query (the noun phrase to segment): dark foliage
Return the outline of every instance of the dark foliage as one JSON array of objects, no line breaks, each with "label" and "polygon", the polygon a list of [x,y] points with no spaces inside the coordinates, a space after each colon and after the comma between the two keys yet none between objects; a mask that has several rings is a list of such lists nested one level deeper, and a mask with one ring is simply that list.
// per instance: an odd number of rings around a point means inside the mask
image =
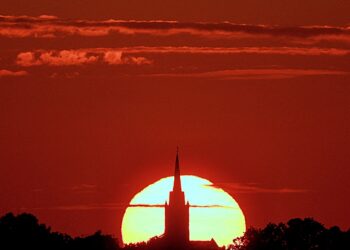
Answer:
[{"label": "dark foliage", "polygon": [[[292,219],[286,224],[268,224],[265,228],[261,229],[250,228],[246,232],[244,236],[234,240],[228,250],[317,250],[346,250],[350,249],[350,230],[346,232],[341,231],[338,227],[325,228],[323,225],[312,219],[307,218],[305,219]],[[48,227],[39,223],[36,217],[30,214],[21,214],[16,216],[10,213],[0,218],[0,249],[3,250],[120,250],[121,248],[113,237],[109,235],[103,235],[100,230],[91,236],[73,238],[68,235],[54,232]],[[150,241],[142,243],[128,245],[123,247],[123,250],[151,250],[176,249],[173,247],[164,247],[164,242],[161,237],[154,237]],[[185,249],[198,249],[192,246]]]},{"label": "dark foliage", "polygon": [[39,223],[36,217],[30,214],[22,214],[15,216],[11,213],[10,213],[0,218],[0,249],[3,250],[83,250],[115,250],[120,249],[115,239],[108,235],[102,235],[100,231],[90,236],[73,238],[65,234],[55,232],[51,232],[51,228]]},{"label": "dark foliage", "polygon": [[243,237],[235,239],[233,244],[230,248],[230,250],[315,250],[343,250],[350,249],[350,231],[343,232],[337,227],[332,227],[328,229],[318,222],[310,218],[302,219],[296,218],[298,219],[292,219],[286,224],[281,223],[279,224],[269,224],[263,229],[258,229],[252,228],[248,229]]}]

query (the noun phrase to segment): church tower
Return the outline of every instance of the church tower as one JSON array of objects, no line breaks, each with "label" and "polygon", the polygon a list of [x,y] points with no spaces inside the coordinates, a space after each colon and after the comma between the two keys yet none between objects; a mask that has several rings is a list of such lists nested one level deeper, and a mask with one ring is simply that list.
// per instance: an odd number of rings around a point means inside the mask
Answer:
[{"label": "church tower", "polygon": [[189,243],[189,203],[185,201],[185,195],[182,190],[180,174],[179,158],[178,151],[177,152],[175,166],[174,180],[173,189],[169,194],[169,203],[165,202],[165,229],[164,236],[166,241],[174,245],[183,245]]}]

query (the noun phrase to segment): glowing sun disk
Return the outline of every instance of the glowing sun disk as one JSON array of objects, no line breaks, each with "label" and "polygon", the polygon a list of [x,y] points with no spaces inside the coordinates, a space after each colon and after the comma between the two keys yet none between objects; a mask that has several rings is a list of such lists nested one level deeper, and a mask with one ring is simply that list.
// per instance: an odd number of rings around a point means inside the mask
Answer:
[{"label": "glowing sun disk", "polygon": [[[195,176],[181,176],[182,188],[185,193],[186,199],[190,204],[190,240],[211,240],[212,238],[221,246],[230,244],[234,238],[238,237],[243,235],[246,229],[244,216],[242,211],[237,203],[230,195],[220,188],[216,187],[208,180]],[[134,196],[125,212],[122,223],[122,232],[123,242],[127,244],[146,241],[155,236],[158,236],[164,233],[164,208],[158,205],[163,205],[168,199],[169,193],[172,189],[173,185],[173,177],[166,177],[150,185]]]}]

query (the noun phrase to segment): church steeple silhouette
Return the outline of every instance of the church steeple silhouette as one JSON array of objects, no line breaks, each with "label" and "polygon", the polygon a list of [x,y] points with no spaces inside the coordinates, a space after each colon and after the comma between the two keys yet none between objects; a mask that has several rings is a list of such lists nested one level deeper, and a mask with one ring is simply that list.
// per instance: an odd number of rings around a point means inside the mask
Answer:
[{"label": "church steeple silhouette", "polygon": [[179,153],[177,149],[175,164],[175,168],[173,190],[169,194],[169,203],[165,203],[165,229],[164,236],[166,240],[170,243],[174,245],[181,245],[189,243],[189,204],[185,199],[185,194],[182,190],[179,159]]},{"label": "church steeple silhouette", "polygon": [[175,163],[175,169],[174,178],[173,191],[177,190],[178,191],[182,191],[181,182],[180,174],[179,157],[178,148],[177,151]]}]

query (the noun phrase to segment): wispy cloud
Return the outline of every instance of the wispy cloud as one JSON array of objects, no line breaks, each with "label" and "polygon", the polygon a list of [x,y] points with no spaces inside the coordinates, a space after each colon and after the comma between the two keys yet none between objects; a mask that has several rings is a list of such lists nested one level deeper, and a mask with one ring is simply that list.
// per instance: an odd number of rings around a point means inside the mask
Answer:
[{"label": "wispy cloud", "polygon": [[[194,208],[235,208],[231,206],[217,205],[203,205],[189,204],[189,207]],[[161,207],[165,207],[165,205],[163,204],[131,204],[127,206],[130,207]]]},{"label": "wispy cloud", "polygon": [[4,69],[0,69],[0,79],[1,77],[14,76],[24,76],[28,74],[28,72],[26,71],[21,70],[19,71],[15,71]]},{"label": "wispy cloud", "polygon": [[27,67],[32,66],[46,65],[55,66],[73,66],[100,63],[105,63],[111,65],[132,64],[139,65],[152,64],[153,61],[141,55],[150,54],[205,54],[210,55],[217,54],[221,55],[240,54],[285,55],[292,55],[315,56],[325,55],[330,56],[343,56],[350,55],[350,50],[344,49],[328,48],[324,48],[276,47],[209,47],[169,46],[135,46],[133,47],[103,48],[88,48],[80,49],[58,50],[40,50],[20,52],[17,56],[16,63],[21,66]]},{"label": "wispy cloud", "polygon": [[80,185],[76,185],[70,188],[73,192],[80,193],[96,193],[97,191],[97,186],[93,184],[78,184]]},{"label": "wispy cloud", "polygon": [[81,204],[67,205],[48,207],[43,207],[25,208],[28,210],[65,210],[69,211],[74,210],[114,210],[125,209],[128,205],[124,203],[103,203],[99,204],[95,203],[97,204]]},{"label": "wispy cloud", "polygon": [[49,38],[65,36],[106,36],[115,33],[128,35],[143,34],[162,36],[185,34],[205,36],[211,37],[214,36],[220,36],[234,38],[241,38],[245,36],[251,36],[255,37],[260,36],[303,38],[323,40],[331,40],[350,41],[350,27],[321,26],[302,26],[286,27],[266,25],[256,25],[238,24],[227,22],[212,23],[204,22],[183,22],[158,20],[152,21],[116,20],[101,20],[99,21],[62,19],[52,16],[43,15],[38,17],[20,16],[0,16],[0,36],[13,37],[26,37]]},{"label": "wispy cloud", "polygon": [[125,53],[144,53],[153,54],[151,53],[160,54],[172,53],[193,54],[254,54],[287,55],[294,55],[317,56],[321,55],[340,56],[350,55],[350,50],[346,49],[330,48],[306,47],[258,47],[254,46],[250,47],[204,47],[182,46],[155,46],[151,47],[141,46],[132,47],[112,48],[109,49],[105,48],[105,50],[117,50],[122,51]]},{"label": "wispy cloud", "polygon": [[[74,210],[114,210],[125,209],[129,207],[132,208],[163,208],[166,206],[163,204],[137,204],[115,203],[103,203],[99,204],[96,203],[92,204],[84,204],[68,205],[49,207],[44,207],[26,208],[24,209],[31,210],[61,210],[65,211],[65,210],[69,211]],[[190,204],[191,209],[192,208],[234,208],[234,207],[219,205],[194,205]]]},{"label": "wispy cloud", "polygon": [[74,72],[55,72],[51,73],[49,77],[52,78],[63,78],[72,79],[77,77],[81,74],[77,71],[72,71]]},{"label": "wispy cloud", "polygon": [[[98,20],[64,19],[48,15],[43,15],[38,17],[22,16],[0,16],[0,39],[6,40],[5,44],[9,44],[8,40],[14,38],[20,39],[28,38],[27,50],[20,51],[6,48],[3,68],[10,67],[14,63],[22,68],[48,66],[53,67],[47,71],[51,78],[73,78],[89,72],[76,67],[88,68],[87,66],[110,73],[113,66],[126,65],[131,67],[119,67],[119,73],[125,75],[157,77],[200,78],[225,80],[234,79],[240,80],[269,79],[285,79],[308,76],[339,76],[348,74],[345,61],[350,55],[350,26],[339,27],[327,26],[303,26],[285,27],[269,25],[250,25],[225,22],[186,22],[155,20],[151,21],[117,20]],[[34,38],[47,38],[52,39],[48,45],[42,44],[41,49],[30,47]],[[75,47],[66,47],[67,43],[60,43],[59,38],[65,38],[76,40]],[[210,57],[211,63],[218,61],[215,67],[210,68],[203,61],[197,62],[204,56]],[[278,65],[278,67],[268,66],[261,67],[262,60],[265,56],[269,65]],[[238,61],[238,56],[249,55],[245,61]],[[319,60],[313,60],[302,61],[306,57],[319,57]],[[115,35],[106,39],[96,37],[106,36]],[[19,71],[18,75],[24,75],[26,71]],[[107,70],[95,66],[104,65]],[[33,69],[34,74],[42,71]],[[234,41],[231,39],[248,39]],[[111,41],[116,41],[112,46]],[[79,44],[82,38],[84,42]],[[91,48],[85,46],[97,46]],[[79,47],[82,43],[84,48]],[[139,68],[134,66],[143,66]]]},{"label": "wispy cloud", "polygon": [[105,63],[114,65],[125,64],[134,64],[138,65],[147,64],[151,64],[152,62],[144,57],[127,56],[123,56],[123,52],[116,50],[88,49],[78,49],[76,50],[59,50],[41,51],[43,50],[22,52],[17,55],[16,64],[25,67],[45,65],[54,66],[74,66],[91,64],[100,63]]},{"label": "wispy cloud", "polygon": [[55,51],[43,52],[37,55],[33,52],[25,52],[18,54],[17,59],[17,64],[23,66],[29,66],[46,65],[44,64],[55,66],[78,65],[95,63],[99,58],[93,55],[89,55],[85,52],[77,50],[63,50],[57,52]]},{"label": "wispy cloud", "polygon": [[334,75],[345,75],[349,74],[349,72],[333,70],[323,69],[293,69],[289,68],[281,69],[277,69],[271,68],[273,69],[230,69],[224,70],[203,72],[167,73],[145,75],[145,76],[160,77],[174,77],[181,78],[185,77],[190,78],[205,78],[210,79],[233,80],[252,80],[257,79],[261,80],[265,79],[269,80],[278,79],[285,79],[306,76],[311,76]]},{"label": "wispy cloud", "polygon": [[310,192],[310,190],[303,189],[289,188],[284,188],[286,187],[280,188],[267,188],[259,186],[258,185],[254,183],[250,183],[246,184],[238,183],[225,182],[223,183],[216,183],[210,186],[213,186],[224,189],[233,193],[269,193],[282,194],[303,193]]},{"label": "wispy cloud", "polygon": [[103,53],[103,61],[111,65],[126,64],[134,64],[138,65],[147,64],[152,64],[152,61],[144,57],[140,56],[124,56],[123,58],[123,49],[118,48],[116,49],[109,49],[107,48],[103,49],[100,48],[96,49],[86,49],[91,53]]}]

